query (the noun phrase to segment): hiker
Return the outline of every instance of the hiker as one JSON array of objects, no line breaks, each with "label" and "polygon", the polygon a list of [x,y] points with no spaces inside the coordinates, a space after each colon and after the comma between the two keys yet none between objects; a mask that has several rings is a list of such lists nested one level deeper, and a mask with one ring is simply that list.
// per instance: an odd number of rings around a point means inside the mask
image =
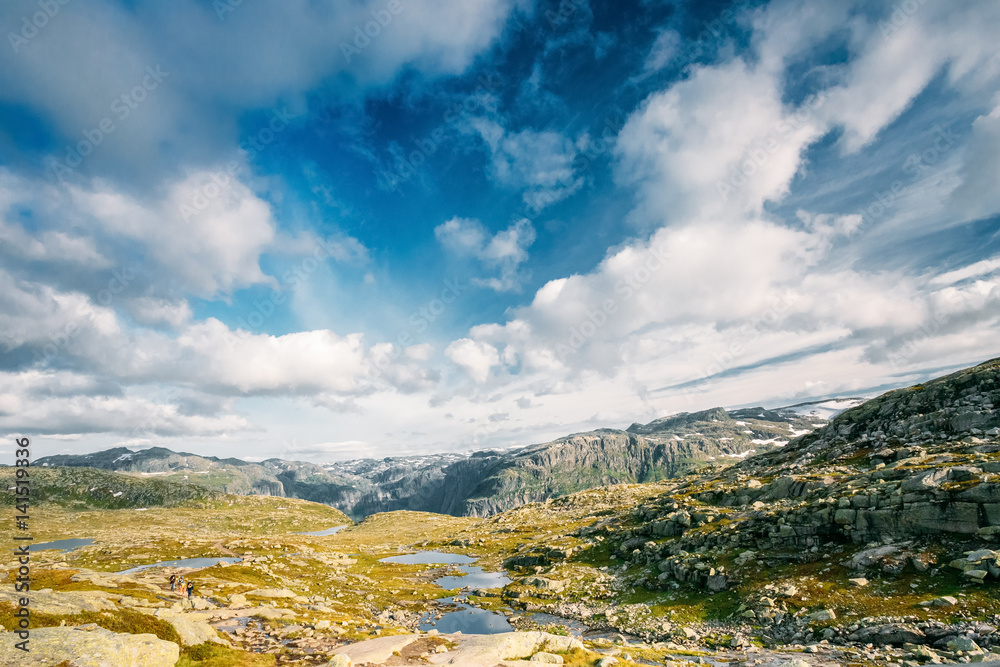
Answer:
[{"label": "hiker", "polygon": [[177,580],[177,576],[176,574],[172,574],[169,579],[170,586],[170,590],[173,592],[175,589],[176,584]]},{"label": "hiker", "polygon": [[188,581],[186,589],[187,593],[188,600],[189,599],[193,596],[194,584],[192,581]]}]

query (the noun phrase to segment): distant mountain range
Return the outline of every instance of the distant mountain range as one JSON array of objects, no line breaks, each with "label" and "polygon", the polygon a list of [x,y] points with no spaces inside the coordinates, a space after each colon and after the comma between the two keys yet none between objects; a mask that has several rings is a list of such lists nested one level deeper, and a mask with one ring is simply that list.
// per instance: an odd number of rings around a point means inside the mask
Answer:
[{"label": "distant mountain range", "polygon": [[792,439],[825,425],[834,415],[863,401],[852,397],[771,409],[756,407],[730,411],[719,408],[670,416],[645,424],[634,424],[625,430],[603,429],[570,435],[551,442],[502,451],[363,459],[323,464],[271,459],[258,463],[185,453],[157,447],[137,451],[122,447],[84,455],[62,455],[40,458],[35,465],[54,467],[86,467],[191,484],[235,494],[257,494],[299,498],[332,505],[355,519],[379,512],[403,509],[472,516],[487,516],[531,502],[542,501],[584,489],[610,484],[647,482],[675,477],[712,462],[731,462],[755,453],[778,449]]}]

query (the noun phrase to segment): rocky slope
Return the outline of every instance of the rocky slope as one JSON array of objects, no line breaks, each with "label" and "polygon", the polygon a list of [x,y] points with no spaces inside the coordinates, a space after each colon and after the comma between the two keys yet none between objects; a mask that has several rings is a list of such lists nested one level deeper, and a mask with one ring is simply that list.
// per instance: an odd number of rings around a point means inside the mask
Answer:
[{"label": "rocky slope", "polygon": [[320,465],[272,458],[258,463],[179,453],[161,447],[135,451],[122,447],[91,454],[51,456],[37,460],[38,466],[85,466],[174,481],[193,483],[228,493],[270,495],[303,499],[333,505],[355,518],[386,511],[405,510],[485,517],[517,506],[607,484],[654,481],[674,477],[713,460],[733,460],[783,445],[793,438],[827,422],[823,417],[800,408],[771,410],[751,408],[729,412],[719,408],[693,413],[683,413],[642,425],[634,424],[626,430],[600,429],[514,450],[477,452],[469,456],[449,454],[357,460]]},{"label": "rocky slope", "polygon": [[[588,525],[511,553],[504,563],[516,571],[564,578],[574,560],[588,560],[602,549],[610,549],[611,576],[596,591],[648,591],[653,599],[675,600],[693,595],[715,600],[713,616],[775,645],[826,641],[833,645],[868,644],[883,648],[887,655],[927,662],[976,654],[995,645],[1000,606],[1000,359],[923,384],[891,392],[842,413],[826,426],[773,451],[751,457],[733,466],[703,471],[669,483],[630,510],[593,515]],[[662,633],[647,609],[613,617],[615,626],[655,638]],[[584,606],[556,605],[557,614],[591,618],[601,593],[581,596]],[[599,620],[607,623],[614,608],[605,608]]]},{"label": "rocky slope", "polygon": [[[140,478],[99,469],[62,467],[32,469],[30,476],[30,490],[32,502],[47,502],[79,508],[110,509],[170,506],[189,501],[208,500],[221,497],[222,493],[198,485],[172,482],[156,479]],[[0,467],[0,486],[9,489],[14,488],[16,467]],[[0,495],[0,505],[13,505],[16,497],[8,492]]]}]

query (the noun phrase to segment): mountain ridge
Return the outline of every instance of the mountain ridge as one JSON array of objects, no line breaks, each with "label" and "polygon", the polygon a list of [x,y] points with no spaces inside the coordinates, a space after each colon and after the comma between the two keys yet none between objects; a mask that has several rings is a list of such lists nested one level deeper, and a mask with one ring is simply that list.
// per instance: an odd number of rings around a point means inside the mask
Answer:
[{"label": "mountain ridge", "polygon": [[258,462],[173,451],[159,446],[139,451],[121,447],[83,455],[55,455],[38,459],[36,466],[92,467],[146,477],[156,477],[197,484],[227,493],[292,497],[332,505],[356,519],[379,512],[398,510],[427,511],[461,516],[487,516],[530,502],[542,501],[595,486],[628,482],[637,483],[671,478],[715,460],[737,460],[754,452],[779,446],[814,427],[817,417],[805,417],[785,409],[746,408],[729,412],[719,407],[692,413],[683,412],[623,429],[602,428],[568,435],[552,441],[501,450],[486,450],[469,455],[445,454],[355,460],[322,464],[271,458]]}]

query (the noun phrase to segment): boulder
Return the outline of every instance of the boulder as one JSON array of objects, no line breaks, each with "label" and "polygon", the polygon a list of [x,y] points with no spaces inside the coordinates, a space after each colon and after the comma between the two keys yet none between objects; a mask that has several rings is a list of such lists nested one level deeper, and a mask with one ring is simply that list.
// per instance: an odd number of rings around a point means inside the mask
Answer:
[{"label": "boulder", "polygon": [[247,608],[249,605],[245,595],[236,593],[229,596],[229,604],[226,606],[231,609],[240,609]]},{"label": "boulder", "polygon": [[976,652],[982,649],[970,638],[960,636],[947,641],[947,646],[950,651]]},{"label": "boulder", "polygon": [[919,644],[927,643],[927,636],[918,628],[906,626],[901,624],[885,624],[861,628],[847,637],[851,642],[870,643],[881,646],[888,645]]},{"label": "boulder", "polygon": [[538,652],[531,657],[529,661],[550,664],[564,664],[564,660],[562,656],[546,652]]},{"label": "boulder", "polygon": [[15,643],[21,641],[13,631],[0,637],[0,664],[24,667],[49,667],[67,662],[76,667],[132,667],[139,665],[146,667],[171,667],[179,660],[180,652],[177,644],[160,639],[151,634],[119,634],[97,627],[87,630],[71,627],[52,627],[31,630],[29,649],[27,653],[15,648]]}]

